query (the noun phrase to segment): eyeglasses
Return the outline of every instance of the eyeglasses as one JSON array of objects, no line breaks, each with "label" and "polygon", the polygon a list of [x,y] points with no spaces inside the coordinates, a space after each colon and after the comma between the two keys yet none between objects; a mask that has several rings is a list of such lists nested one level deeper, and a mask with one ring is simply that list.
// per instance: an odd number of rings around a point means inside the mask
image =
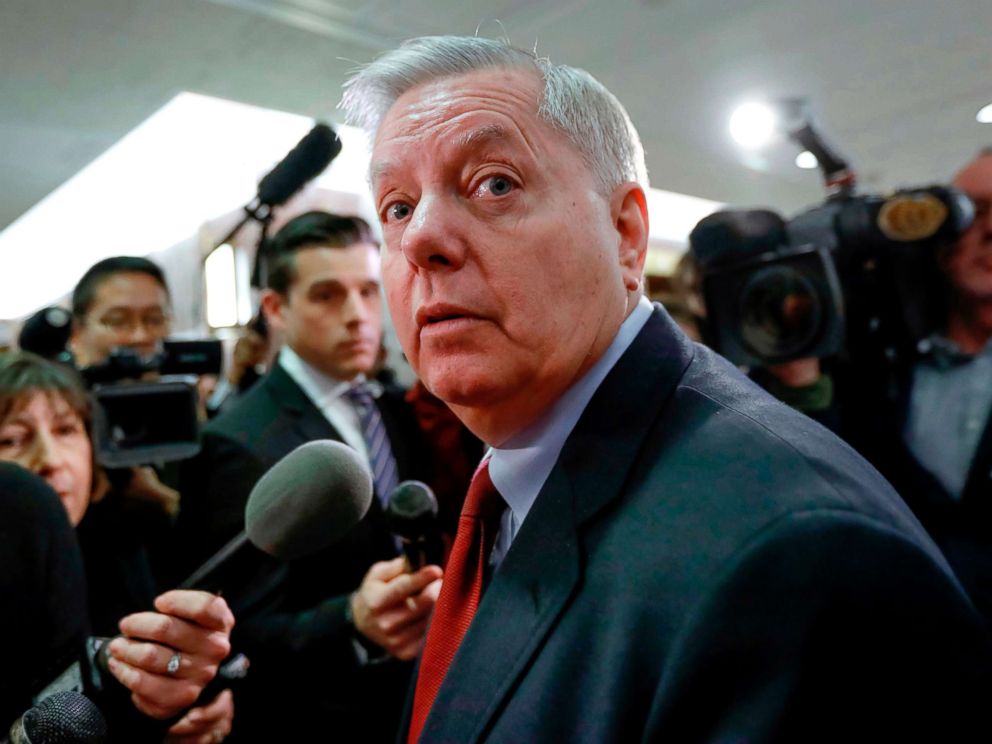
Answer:
[{"label": "eyeglasses", "polygon": [[140,315],[132,313],[115,313],[96,319],[95,323],[109,332],[117,333],[132,332],[140,325],[150,334],[166,333],[172,317],[159,311],[155,311]]}]

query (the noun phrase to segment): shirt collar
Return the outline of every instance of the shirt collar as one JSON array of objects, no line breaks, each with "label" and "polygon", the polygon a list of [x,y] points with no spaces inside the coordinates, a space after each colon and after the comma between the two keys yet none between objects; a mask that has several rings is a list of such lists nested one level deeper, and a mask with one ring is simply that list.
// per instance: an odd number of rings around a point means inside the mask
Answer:
[{"label": "shirt collar", "polygon": [[967,363],[978,357],[987,355],[992,356],[992,339],[977,354],[969,354],[965,352],[952,340],[940,334],[934,334],[929,337],[920,341],[917,345],[917,350],[923,360],[940,370],[944,370]]},{"label": "shirt collar", "polygon": [[[365,381],[365,376],[360,374],[352,380],[343,381],[328,375],[305,361],[288,345],[284,345],[279,352],[278,362],[284,370],[300,387],[315,405],[319,408],[340,397],[354,385]],[[369,383],[369,388],[374,398],[382,391],[378,386]]]},{"label": "shirt collar", "polygon": [[521,524],[532,506],[558,458],[566,440],[600,384],[645,325],[652,312],[652,305],[643,295],[634,309],[624,321],[610,345],[598,361],[552,405],[548,412],[526,429],[516,434],[501,447],[492,449],[489,472],[494,484],[512,511],[517,524]]}]

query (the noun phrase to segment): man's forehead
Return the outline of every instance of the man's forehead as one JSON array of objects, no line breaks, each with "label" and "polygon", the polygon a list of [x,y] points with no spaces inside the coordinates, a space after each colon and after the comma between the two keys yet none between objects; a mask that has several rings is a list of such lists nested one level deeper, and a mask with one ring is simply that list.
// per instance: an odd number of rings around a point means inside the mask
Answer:
[{"label": "man's forehead", "polygon": [[[168,301],[166,290],[153,276],[140,272],[119,272],[108,276],[97,285],[94,296],[94,304],[110,304],[128,306],[155,307],[164,306]],[[149,293],[149,284],[154,286],[154,290]]]},{"label": "man's forehead", "polygon": [[372,181],[389,173],[392,164],[383,160],[384,146],[408,139],[416,139],[436,133],[441,134],[446,144],[462,147],[474,146],[487,141],[509,141],[518,136],[528,139],[528,130],[550,126],[537,115],[542,83],[536,74],[526,70],[508,68],[504,69],[489,69],[433,80],[410,89],[398,98],[383,117],[373,145],[370,175]]}]

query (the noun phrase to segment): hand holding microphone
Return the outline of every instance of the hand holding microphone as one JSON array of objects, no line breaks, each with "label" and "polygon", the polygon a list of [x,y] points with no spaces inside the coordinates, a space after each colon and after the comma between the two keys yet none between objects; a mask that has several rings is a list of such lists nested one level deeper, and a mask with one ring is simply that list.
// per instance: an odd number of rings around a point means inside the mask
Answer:
[{"label": "hand holding microphone", "polygon": [[123,634],[108,643],[107,669],[123,685],[130,690],[133,703],[138,710],[155,719],[168,719],[194,704],[203,690],[216,674],[218,666],[230,652],[229,636],[234,623],[234,617],[223,598],[202,591],[174,590],[159,596],[155,601],[156,612],[135,613],[122,619],[119,626]]},{"label": "hand holding microphone", "polygon": [[181,589],[168,592],[155,600],[156,612],[137,613],[121,620],[122,636],[110,641],[105,656],[108,670],[131,691],[136,706],[147,715],[162,719],[171,717],[194,703],[230,650],[229,636],[235,620],[222,597],[195,589],[202,586],[217,587],[216,576],[248,543],[280,559],[289,560],[316,552],[343,536],[362,519],[372,500],[372,478],[354,450],[336,441],[314,441],[299,447],[274,465],[257,483],[250,494],[245,513],[246,530],[216,554],[182,584]]},{"label": "hand holding microphone", "polygon": [[399,484],[389,498],[386,515],[390,530],[400,541],[404,555],[393,560],[374,564],[367,573],[360,588],[351,598],[351,611],[355,626],[360,633],[395,657],[404,660],[415,658],[422,645],[429,617],[440,591],[442,573],[443,546],[437,521],[437,500],[428,485],[415,481],[406,481]]}]

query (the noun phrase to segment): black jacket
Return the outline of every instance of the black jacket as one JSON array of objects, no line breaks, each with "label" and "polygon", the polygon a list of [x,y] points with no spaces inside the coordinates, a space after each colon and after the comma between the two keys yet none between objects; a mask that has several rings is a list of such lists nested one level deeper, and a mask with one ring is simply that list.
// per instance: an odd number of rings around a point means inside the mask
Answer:
[{"label": "black jacket", "polygon": [[[361,667],[356,660],[352,630],[344,612],[349,598],[373,562],[395,558],[396,549],[377,498],[373,500],[369,513],[343,540],[318,554],[285,564],[256,552],[230,572],[223,591],[237,618],[232,643],[252,660],[248,677],[236,695],[235,729],[239,741],[305,740],[319,726],[342,732],[342,741],[360,733],[364,741],[391,741],[405,692],[410,666],[393,660]],[[244,507],[252,486],[268,468],[299,445],[317,439],[342,439],[336,430],[278,364],[238,402],[204,427],[202,453],[184,467],[179,532],[185,559],[178,562],[187,573],[243,528]],[[420,436],[414,420],[399,391],[390,388],[377,400],[402,479],[424,478]]]},{"label": "black jacket", "polygon": [[987,738],[990,660],[987,632],[937,549],[897,495],[862,458],[820,426],[768,396],[716,354],[687,340],[659,307],[592,398],[490,585],[436,698],[420,741],[435,743],[678,742],[958,741]]}]

